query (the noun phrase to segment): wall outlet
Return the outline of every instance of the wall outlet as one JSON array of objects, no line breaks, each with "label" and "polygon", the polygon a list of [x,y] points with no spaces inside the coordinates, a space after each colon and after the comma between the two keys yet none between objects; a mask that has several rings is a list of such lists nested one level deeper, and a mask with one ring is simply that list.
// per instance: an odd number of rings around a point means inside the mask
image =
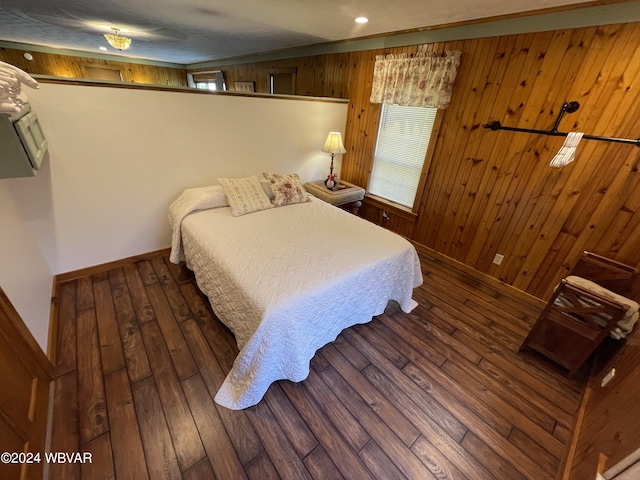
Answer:
[{"label": "wall outlet", "polygon": [[603,378],[601,381],[601,387],[605,387],[615,376],[616,370],[615,372],[615,368],[612,368]]},{"label": "wall outlet", "polygon": [[500,265],[502,262],[504,258],[504,255],[498,254],[496,254],[493,260],[493,263],[497,265]]}]

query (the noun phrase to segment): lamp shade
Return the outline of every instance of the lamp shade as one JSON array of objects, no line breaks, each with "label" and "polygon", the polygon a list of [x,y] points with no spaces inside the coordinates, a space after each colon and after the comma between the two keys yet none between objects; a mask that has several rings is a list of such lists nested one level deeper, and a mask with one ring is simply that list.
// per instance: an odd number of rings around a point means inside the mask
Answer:
[{"label": "lamp shade", "polygon": [[343,144],[340,132],[329,132],[329,133],[324,145],[321,150],[324,152],[333,154],[340,153],[345,153],[346,150]]}]

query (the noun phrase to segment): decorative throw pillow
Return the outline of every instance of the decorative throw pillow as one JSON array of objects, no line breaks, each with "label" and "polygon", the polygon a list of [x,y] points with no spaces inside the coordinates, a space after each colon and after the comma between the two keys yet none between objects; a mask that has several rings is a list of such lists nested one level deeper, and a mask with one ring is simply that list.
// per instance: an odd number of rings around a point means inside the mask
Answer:
[{"label": "decorative throw pillow", "polygon": [[269,181],[274,197],[274,207],[283,206],[298,203],[308,202],[308,195],[297,174],[276,174],[263,172],[263,176]]},{"label": "decorative throw pillow", "polygon": [[257,211],[272,208],[272,204],[256,176],[241,178],[219,178],[218,181],[224,190],[233,215],[238,216]]}]

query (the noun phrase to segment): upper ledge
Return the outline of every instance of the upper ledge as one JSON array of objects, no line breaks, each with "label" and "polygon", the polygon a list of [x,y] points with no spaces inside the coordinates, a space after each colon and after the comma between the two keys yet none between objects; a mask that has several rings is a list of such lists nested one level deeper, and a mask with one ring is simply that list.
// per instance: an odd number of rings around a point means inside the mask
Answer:
[{"label": "upper ledge", "polygon": [[213,95],[249,97],[282,100],[307,101],[312,101],[332,103],[349,103],[348,99],[294,95],[280,95],[260,93],[248,93],[228,91],[214,91],[198,89],[189,87],[169,86],[148,84],[81,79],[60,77],[34,74],[33,77],[40,83],[46,83],[70,85],[118,88],[186,93],[208,95]]},{"label": "upper ledge", "polygon": [[34,52],[75,57],[98,59],[115,62],[139,64],[186,70],[187,65],[128,56],[114,53],[104,54],[98,52],[49,47],[47,46],[0,40],[0,48],[4,48]]}]

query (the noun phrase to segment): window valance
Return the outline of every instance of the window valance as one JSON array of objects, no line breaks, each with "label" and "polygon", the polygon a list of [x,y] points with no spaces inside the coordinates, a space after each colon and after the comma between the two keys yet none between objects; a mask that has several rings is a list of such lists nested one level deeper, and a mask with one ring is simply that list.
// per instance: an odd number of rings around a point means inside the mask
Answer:
[{"label": "window valance", "polygon": [[461,51],[448,51],[443,54],[437,53],[420,53],[412,55],[404,54],[392,54],[376,56],[372,92],[370,102],[375,103],[397,104],[405,106],[430,107],[441,109],[447,108],[450,102],[452,86],[456,77],[461,55]]}]

